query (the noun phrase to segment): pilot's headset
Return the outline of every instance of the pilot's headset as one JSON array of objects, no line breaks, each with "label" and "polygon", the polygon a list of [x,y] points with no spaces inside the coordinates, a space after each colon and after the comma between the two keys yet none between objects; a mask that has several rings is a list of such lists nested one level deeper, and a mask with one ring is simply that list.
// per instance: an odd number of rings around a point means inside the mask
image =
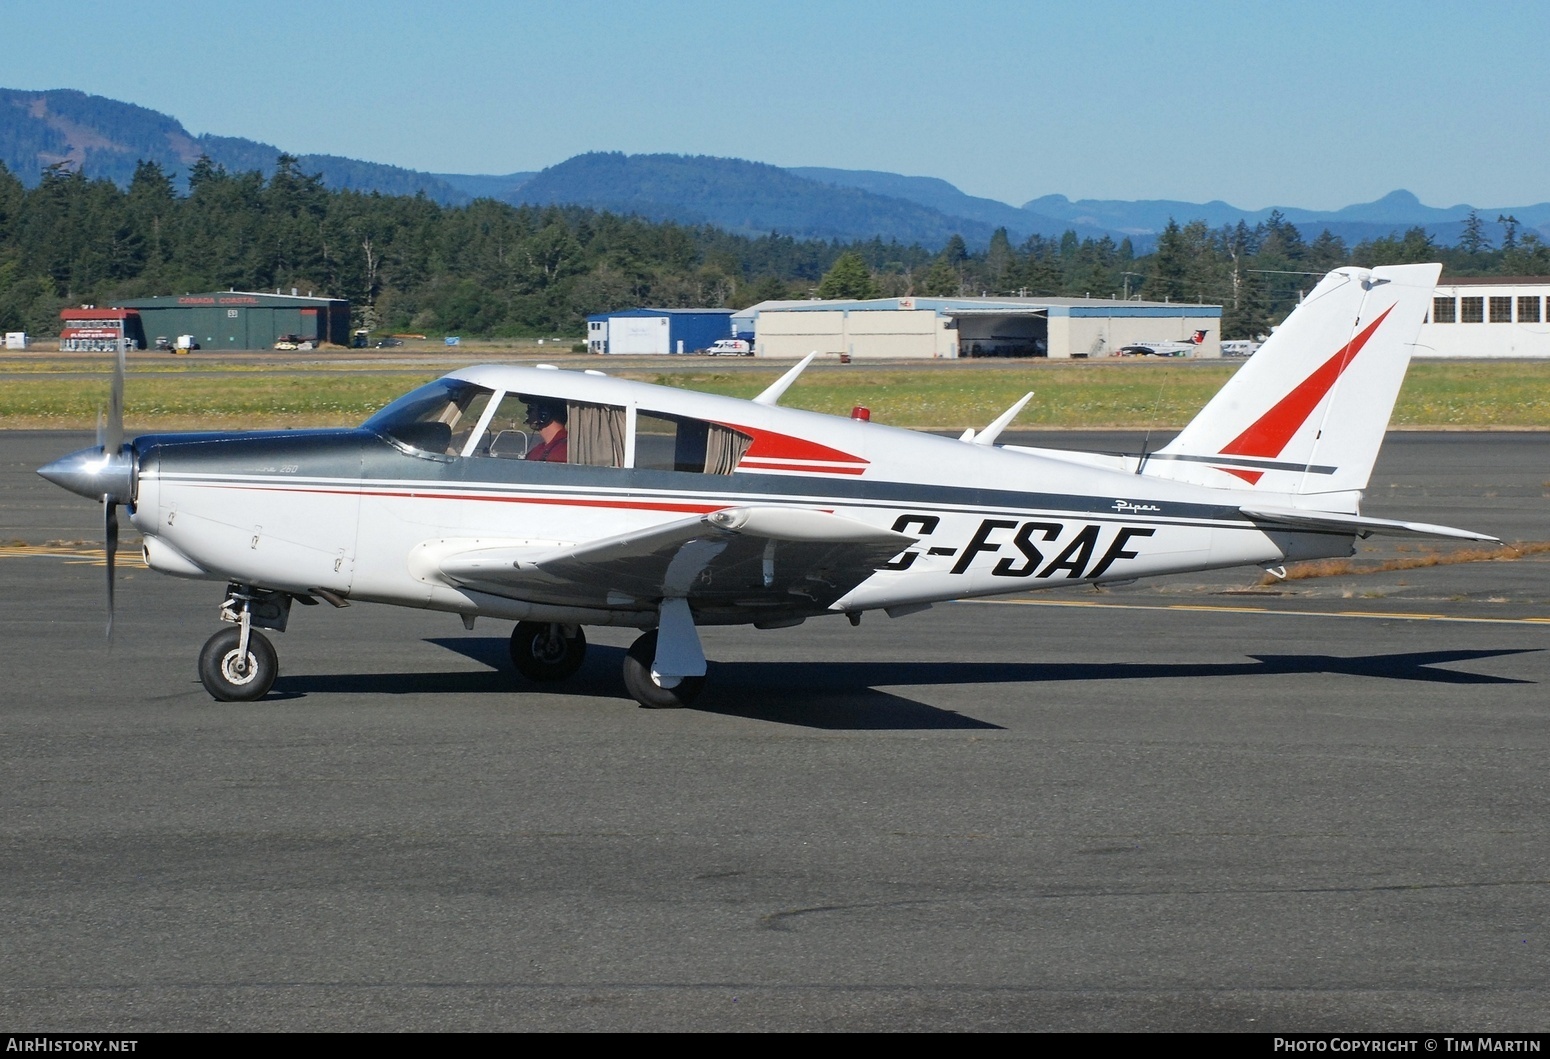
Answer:
[{"label": "pilot's headset", "polygon": [[525,424],[536,431],[540,431],[552,423],[557,422],[564,426],[567,420],[567,411],[564,405],[555,402],[539,401],[529,404]]}]

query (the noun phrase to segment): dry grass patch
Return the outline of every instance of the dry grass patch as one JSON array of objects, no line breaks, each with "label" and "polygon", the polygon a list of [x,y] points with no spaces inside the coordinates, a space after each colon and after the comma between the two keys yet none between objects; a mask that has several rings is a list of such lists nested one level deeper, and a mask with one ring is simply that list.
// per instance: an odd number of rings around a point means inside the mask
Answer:
[{"label": "dry grass patch", "polygon": [[1514,561],[1530,555],[1550,552],[1550,541],[1516,542],[1491,547],[1471,546],[1444,551],[1426,548],[1415,554],[1374,561],[1354,558],[1314,560],[1287,565],[1284,578],[1265,573],[1256,584],[1260,586],[1271,586],[1286,581],[1354,575],[1361,575],[1482,561]]}]

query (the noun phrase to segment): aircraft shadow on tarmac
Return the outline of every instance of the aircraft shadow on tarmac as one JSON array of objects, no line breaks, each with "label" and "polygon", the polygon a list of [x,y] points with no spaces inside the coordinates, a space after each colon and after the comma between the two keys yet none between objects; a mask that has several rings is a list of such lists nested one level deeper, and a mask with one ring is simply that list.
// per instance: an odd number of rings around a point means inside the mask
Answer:
[{"label": "aircraft shadow on tarmac", "polygon": [[[1438,668],[1442,665],[1538,651],[1531,649],[1430,651],[1345,657],[1312,654],[1247,656],[1253,661],[1208,663],[1044,662],[712,662],[712,679],[692,710],[832,730],[996,729],[1000,726],[878,689],[951,685],[1044,684],[1074,681],[1187,679],[1324,674],[1463,685],[1522,684],[1534,681]],[[592,644],[585,664],[572,679],[553,685],[530,685],[511,672],[506,638],[460,637],[426,640],[491,668],[487,673],[377,673],[280,676],[271,698],[289,699],[314,694],[508,694],[526,689],[562,696],[617,698],[623,694],[618,672],[625,650]]]}]

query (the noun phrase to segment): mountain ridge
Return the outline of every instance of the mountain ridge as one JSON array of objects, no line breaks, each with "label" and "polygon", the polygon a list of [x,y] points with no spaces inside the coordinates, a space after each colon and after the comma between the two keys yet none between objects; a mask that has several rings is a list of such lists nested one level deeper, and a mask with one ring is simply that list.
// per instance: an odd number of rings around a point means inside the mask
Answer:
[{"label": "mountain ridge", "polygon": [[[1147,252],[1168,223],[1202,220],[1210,227],[1262,223],[1277,212],[1310,239],[1326,229],[1351,244],[1420,227],[1445,246],[1459,241],[1471,210],[1477,214],[1487,238],[1499,244],[1505,232],[1495,216],[1512,216],[1522,228],[1550,239],[1550,201],[1516,207],[1426,206],[1409,190],[1398,189],[1374,201],[1323,211],[1286,206],[1247,211],[1224,201],[1070,199],[1055,193],[1015,205],[969,195],[941,178],[823,167],[781,167],[748,160],[705,156],[588,152],[538,171],[499,175],[432,173],[327,154],[297,154],[302,171],[319,173],[328,187],[397,195],[422,195],[449,207],[488,197],[516,205],[579,205],[687,224],[711,224],[739,234],[769,234],[843,241],[881,239],[936,248],[958,234],[971,246],[984,246],[999,227],[1018,244],[1030,236],[1131,240],[1136,252]],[[0,89],[0,160],[29,187],[39,182],[46,167],[61,165],[127,185],[139,160],[155,161],[181,185],[201,154],[229,170],[273,173],[281,149],[263,142],[207,133],[193,136],[175,118],[138,105],[72,90]]]}]

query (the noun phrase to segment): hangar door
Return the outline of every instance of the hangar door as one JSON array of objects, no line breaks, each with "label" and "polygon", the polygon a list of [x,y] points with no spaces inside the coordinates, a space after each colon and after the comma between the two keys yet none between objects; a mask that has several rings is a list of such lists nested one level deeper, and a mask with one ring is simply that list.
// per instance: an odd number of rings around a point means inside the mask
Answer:
[{"label": "hangar door", "polygon": [[958,328],[959,355],[963,357],[1044,357],[1048,355],[1048,320],[1047,309],[1030,312],[992,312],[954,313],[953,318]]},{"label": "hangar door", "polygon": [[652,354],[665,355],[669,353],[670,332],[669,317],[611,317],[608,322],[608,350],[610,354]]}]

